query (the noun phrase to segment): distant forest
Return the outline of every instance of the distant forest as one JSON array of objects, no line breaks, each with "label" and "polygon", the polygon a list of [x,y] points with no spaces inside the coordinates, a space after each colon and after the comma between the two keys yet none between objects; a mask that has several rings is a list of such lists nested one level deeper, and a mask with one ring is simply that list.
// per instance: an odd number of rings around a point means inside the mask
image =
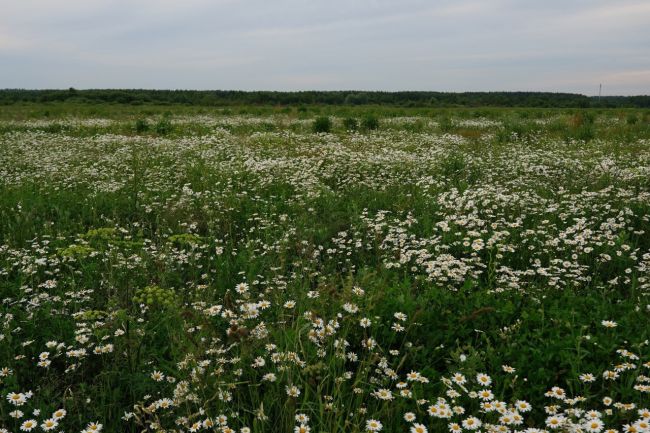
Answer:
[{"label": "distant forest", "polygon": [[650,95],[640,96],[617,96],[591,97],[579,94],[539,92],[465,92],[461,93],[422,91],[405,91],[393,92],[371,91],[304,91],[290,92],[268,91],[243,91],[221,90],[208,91],[186,90],[103,89],[79,90],[71,88],[66,90],[46,90],[0,89],[0,105],[8,105],[18,103],[30,103],[69,102],[95,104],[110,103],[140,105],[144,104],[167,105],[229,106],[242,105],[384,105],[408,107],[510,107],[607,108],[650,108]]}]

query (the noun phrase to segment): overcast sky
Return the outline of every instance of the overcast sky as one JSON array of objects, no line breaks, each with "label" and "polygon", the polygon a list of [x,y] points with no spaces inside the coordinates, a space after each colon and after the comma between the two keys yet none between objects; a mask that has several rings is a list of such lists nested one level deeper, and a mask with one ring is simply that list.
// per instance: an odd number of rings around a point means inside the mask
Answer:
[{"label": "overcast sky", "polygon": [[281,90],[321,89],[478,91],[514,90],[565,91],[596,95],[601,82],[604,95],[650,94],[650,0],[443,0],[439,1],[393,0],[0,0],[0,88],[143,88]]}]

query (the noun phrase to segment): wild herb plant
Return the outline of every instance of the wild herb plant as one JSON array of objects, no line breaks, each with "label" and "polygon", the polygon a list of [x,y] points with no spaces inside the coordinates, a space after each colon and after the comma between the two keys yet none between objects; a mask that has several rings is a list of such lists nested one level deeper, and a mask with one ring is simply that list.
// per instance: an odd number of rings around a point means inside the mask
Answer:
[{"label": "wild herb plant", "polygon": [[464,109],[455,110],[373,109],[371,116],[359,108],[303,107],[281,111],[265,107],[243,107],[201,112],[191,107],[102,107],[82,109],[53,105],[9,108],[0,114],[0,367],[0,431],[121,432],[125,431],[316,432],[408,431],[413,432],[647,432],[650,418],[650,300],[650,129],[646,112]]}]

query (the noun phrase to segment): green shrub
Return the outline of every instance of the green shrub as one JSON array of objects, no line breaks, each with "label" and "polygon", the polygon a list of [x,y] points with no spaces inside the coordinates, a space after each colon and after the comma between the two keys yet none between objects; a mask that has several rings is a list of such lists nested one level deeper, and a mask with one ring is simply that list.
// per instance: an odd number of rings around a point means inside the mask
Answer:
[{"label": "green shrub", "polygon": [[532,137],[535,133],[539,131],[539,127],[533,123],[513,120],[507,120],[503,122],[503,127],[497,131],[496,136],[498,142],[503,143],[518,139],[526,139]]},{"label": "green shrub", "polygon": [[135,131],[138,133],[143,133],[148,131],[150,127],[146,119],[138,119],[135,123]]},{"label": "green shrub", "polygon": [[446,133],[450,132],[452,131],[454,126],[452,121],[451,120],[448,116],[444,116],[439,119],[438,124],[441,132]]},{"label": "green shrub", "polygon": [[343,125],[346,131],[355,131],[358,129],[359,125],[358,121],[354,118],[348,117],[343,120]]},{"label": "green shrub", "polygon": [[157,122],[157,123],[155,127],[155,130],[157,134],[162,135],[167,135],[172,132],[173,128],[173,126],[168,118],[164,118]]},{"label": "green shrub", "polygon": [[638,119],[635,113],[629,113],[626,118],[626,123],[629,125],[633,125],[637,123],[638,121]]},{"label": "green shrub", "polygon": [[573,138],[587,142],[591,140],[595,137],[595,132],[593,126],[590,124],[586,124],[580,126],[574,131]]},{"label": "green shrub", "polygon": [[415,133],[419,133],[424,131],[426,126],[422,119],[418,119],[414,122],[405,124],[404,127],[405,130],[411,132]]},{"label": "green shrub", "polygon": [[332,126],[332,122],[330,118],[326,116],[320,116],[315,119],[312,126],[313,133],[330,133]]},{"label": "green shrub", "polygon": [[363,129],[368,130],[375,130],[379,128],[379,122],[378,118],[373,115],[367,115],[362,121],[361,125]]},{"label": "green shrub", "polygon": [[575,128],[578,128],[585,125],[593,125],[595,121],[596,116],[594,112],[590,111],[580,111],[573,115],[569,120],[569,125]]}]

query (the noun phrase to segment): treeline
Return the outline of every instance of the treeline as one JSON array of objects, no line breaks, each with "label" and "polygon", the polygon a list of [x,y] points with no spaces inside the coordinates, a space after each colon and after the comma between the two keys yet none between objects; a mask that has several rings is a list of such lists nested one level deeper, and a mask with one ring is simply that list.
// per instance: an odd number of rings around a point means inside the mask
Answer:
[{"label": "treeline", "polygon": [[540,92],[465,92],[461,93],[418,91],[385,92],[379,91],[305,91],[289,92],[267,91],[240,91],[220,90],[208,91],[186,90],[104,89],[79,90],[71,88],[67,90],[46,90],[0,89],[0,105],[30,102],[34,103],[69,102],[96,104],[110,103],[139,105],[144,104],[171,105],[229,106],[240,105],[387,105],[409,107],[507,107],[586,108],[592,107],[613,108],[650,108],[650,95],[640,96],[623,96],[591,97],[579,94]]}]

